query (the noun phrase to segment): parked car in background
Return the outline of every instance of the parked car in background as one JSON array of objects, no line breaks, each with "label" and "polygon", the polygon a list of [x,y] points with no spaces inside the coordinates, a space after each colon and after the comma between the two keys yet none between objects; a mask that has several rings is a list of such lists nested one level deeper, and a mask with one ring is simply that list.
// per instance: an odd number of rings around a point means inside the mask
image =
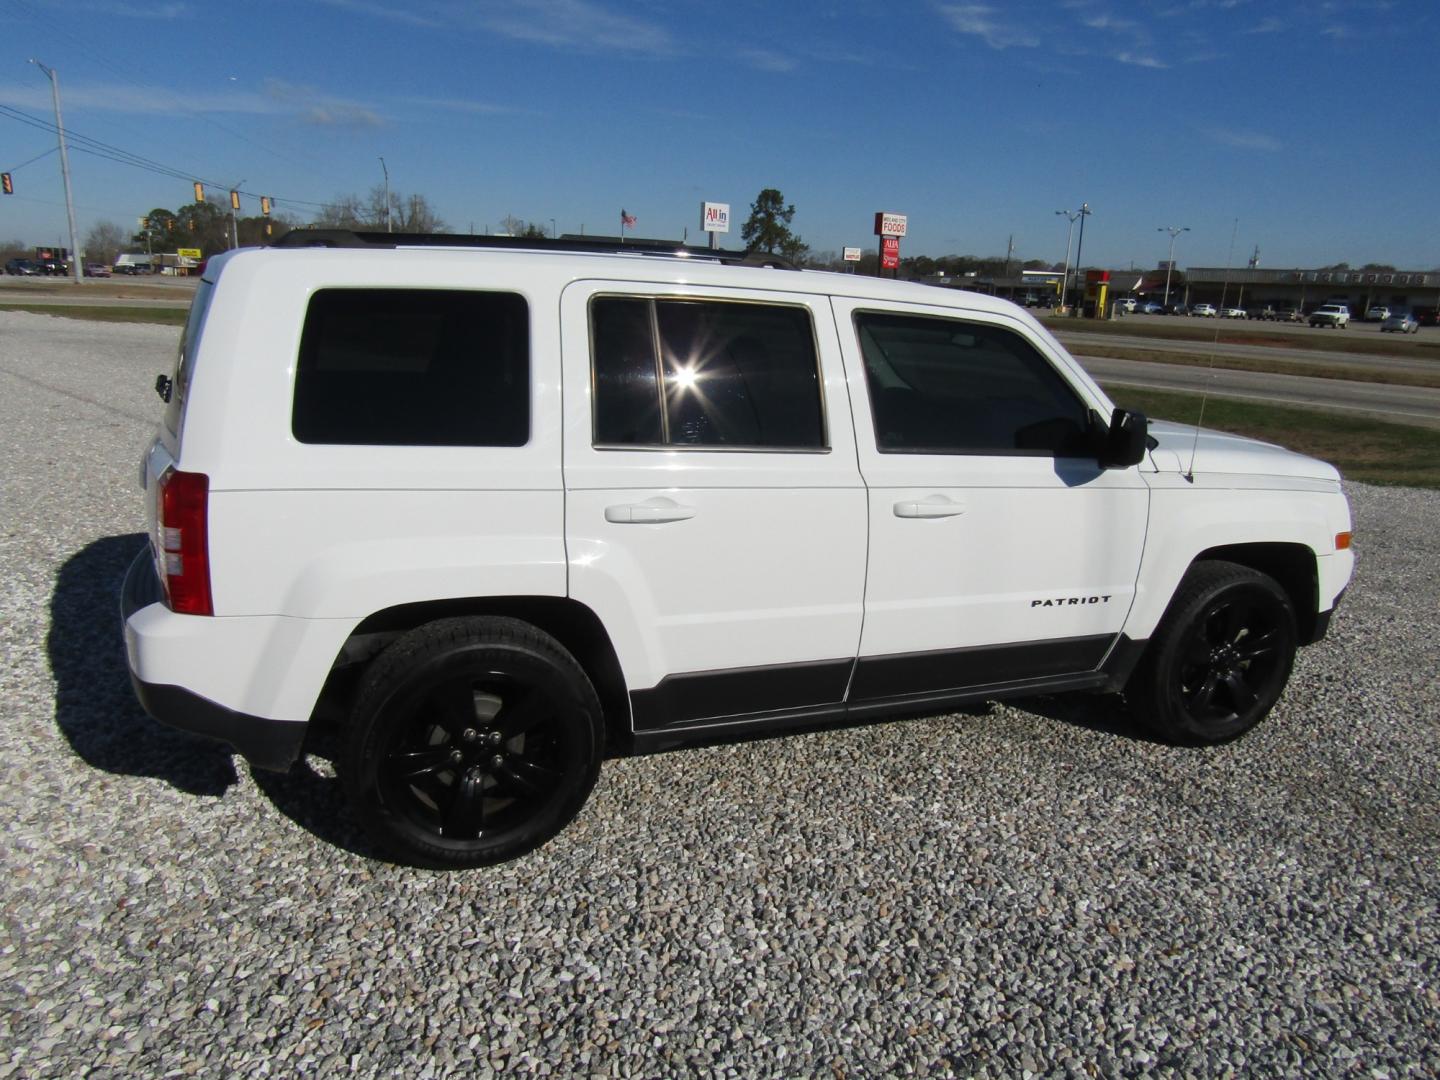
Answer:
[{"label": "parked car in background", "polygon": [[1145,314],[1164,314],[1166,309],[1158,302],[1151,301],[1144,304],[1141,310]]},{"label": "parked car in background", "polygon": [[1386,306],[1380,305],[1374,305],[1367,310],[1363,321],[1369,321],[1384,322],[1390,318],[1392,313],[1390,309]]},{"label": "parked car in background", "polygon": [[1419,323],[1411,314],[1404,312],[1398,312],[1388,316],[1381,325],[1381,332],[1418,333]]},{"label": "parked car in background", "polygon": [[1351,316],[1347,305],[1341,304],[1323,304],[1308,316],[1308,326],[1346,329]]},{"label": "parked car in background", "polygon": [[1213,318],[1217,316],[1217,309],[1212,305],[1208,303],[1201,303],[1192,306],[1189,313],[1191,316],[1200,317],[1209,317]]},{"label": "parked car in background", "polygon": [[112,277],[111,269],[103,263],[87,262],[84,266],[84,275],[88,277]]},{"label": "parked car in background", "polygon": [[13,276],[35,276],[40,272],[30,260],[21,258],[7,260],[4,269],[5,274]]},{"label": "parked car in background", "polygon": [[1245,308],[1235,307],[1223,307],[1219,313],[1219,317],[1230,319],[1244,319],[1248,316]]},{"label": "parked car in background", "polygon": [[1169,305],[1166,310],[1168,314],[1182,316],[1189,314],[1189,310],[1184,303],[1175,302]]}]

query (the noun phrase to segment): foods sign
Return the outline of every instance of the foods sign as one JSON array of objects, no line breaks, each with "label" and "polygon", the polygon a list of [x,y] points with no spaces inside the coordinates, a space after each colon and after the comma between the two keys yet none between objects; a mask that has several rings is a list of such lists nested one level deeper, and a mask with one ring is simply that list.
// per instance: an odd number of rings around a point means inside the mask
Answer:
[{"label": "foods sign", "polygon": [[702,206],[702,226],[704,231],[715,233],[728,233],[730,229],[730,208],[729,204],[706,202]]},{"label": "foods sign", "polygon": [[907,215],[881,212],[875,214],[874,234],[883,237],[905,237],[907,228]]}]

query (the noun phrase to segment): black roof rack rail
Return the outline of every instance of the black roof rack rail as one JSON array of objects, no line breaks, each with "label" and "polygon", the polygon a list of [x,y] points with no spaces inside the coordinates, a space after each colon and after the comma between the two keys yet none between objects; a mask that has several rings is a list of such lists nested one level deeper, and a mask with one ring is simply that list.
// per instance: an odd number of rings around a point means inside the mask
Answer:
[{"label": "black roof rack rail", "polygon": [[604,254],[637,254],[704,259],[728,264],[796,270],[795,265],[783,257],[759,251],[740,251],[699,247],[651,241],[620,242],[614,239],[517,237],[439,233],[408,233],[361,230],[296,228],[270,243],[272,247],[289,248],[321,247],[362,249],[367,248],[436,247],[492,248],[520,250]]}]

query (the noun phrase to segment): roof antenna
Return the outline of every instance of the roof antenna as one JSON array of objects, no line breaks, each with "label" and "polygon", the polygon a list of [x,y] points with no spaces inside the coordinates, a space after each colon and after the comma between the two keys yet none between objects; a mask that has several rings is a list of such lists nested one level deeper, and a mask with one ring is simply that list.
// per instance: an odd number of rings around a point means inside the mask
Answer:
[{"label": "roof antenna", "polygon": [[[1212,381],[1219,334],[1220,318],[1218,313],[1214,316],[1215,325],[1209,364],[1208,374],[1195,427],[1195,431],[1190,462],[1183,479],[1190,483],[1194,484],[1194,466],[1205,408],[1208,398],[1209,386]],[[1238,216],[1234,221],[1222,289],[1220,311],[1225,310],[1234,253],[1235,242],[1238,231]]]}]

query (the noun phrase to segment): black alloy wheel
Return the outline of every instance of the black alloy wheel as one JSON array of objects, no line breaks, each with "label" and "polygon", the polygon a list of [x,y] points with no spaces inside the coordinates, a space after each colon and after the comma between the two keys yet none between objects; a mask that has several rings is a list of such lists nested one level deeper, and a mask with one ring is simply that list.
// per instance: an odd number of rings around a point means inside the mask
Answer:
[{"label": "black alloy wheel", "polygon": [[1243,566],[1219,561],[1195,564],[1182,581],[1127,694],[1156,732],[1173,741],[1188,744],[1214,744],[1234,739],[1260,722],[1276,703],[1288,680],[1297,647],[1295,616],[1288,596],[1275,580]]},{"label": "black alloy wheel", "polygon": [[373,662],[359,693],[346,747],[344,772],[355,808],[373,839],[396,860],[437,869],[486,865],[517,857],[550,839],[576,815],[596,780],[602,748],[600,709],[590,682],[574,659],[553,639],[517,619],[448,619],[418,629],[395,642]]}]

